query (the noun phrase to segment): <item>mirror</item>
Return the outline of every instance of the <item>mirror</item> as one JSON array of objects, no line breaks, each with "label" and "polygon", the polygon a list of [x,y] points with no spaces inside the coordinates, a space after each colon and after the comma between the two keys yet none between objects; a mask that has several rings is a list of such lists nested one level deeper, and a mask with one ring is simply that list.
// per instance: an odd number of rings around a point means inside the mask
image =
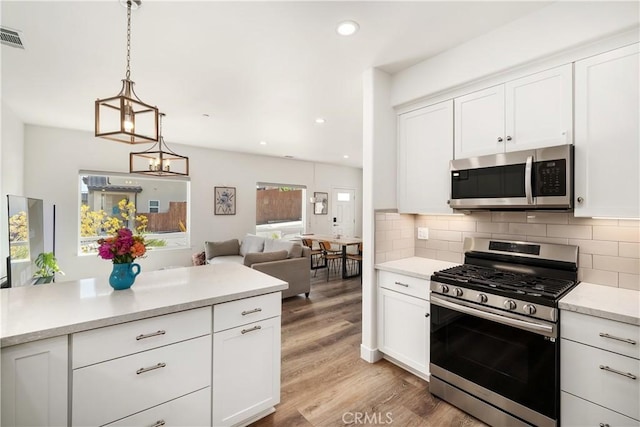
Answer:
[{"label": "mirror", "polygon": [[45,209],[43,200],[18,196],[8,195],[9,259],[7,268],[8,281],[6,287],[16,287],[34,284],[36,280],[33,276],[36,270],[35,261],[39,254],[45,252],[45,246],[51,246],[51,242],[45,242],[48,234],[53,235],[52,230],[48,233],[45,230]]}]

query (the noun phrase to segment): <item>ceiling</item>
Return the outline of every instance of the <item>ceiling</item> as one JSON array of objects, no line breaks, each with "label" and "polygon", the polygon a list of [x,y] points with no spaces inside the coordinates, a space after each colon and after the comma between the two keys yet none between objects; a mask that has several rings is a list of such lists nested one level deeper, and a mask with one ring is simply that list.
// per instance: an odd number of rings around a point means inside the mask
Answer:
[{"label": "ceiling", "polygon": [[[144,0],[141,8],[132,12],[131,78],[142,101],[159,107],[167,115],[163,123],[164,140],[178,153],[180,144],[362,167],[362,72],[373,66],[394,73],[547,5],[549,2],[454,2],[382,2],[378,1],[264,2],[168,1]],[[26,123],[94,132],[94,100],[116,95],[126,72],[126,10],[118,0],[98,1],[1,1],[1,26],[21,31],[25,50],[1,46],[2,100]],[[358,21],[361,31],[350,37],[339,36],[335,30],[338,22],[348,19]],[[324,125],[314,122],[319,117],[326,119]]]}]

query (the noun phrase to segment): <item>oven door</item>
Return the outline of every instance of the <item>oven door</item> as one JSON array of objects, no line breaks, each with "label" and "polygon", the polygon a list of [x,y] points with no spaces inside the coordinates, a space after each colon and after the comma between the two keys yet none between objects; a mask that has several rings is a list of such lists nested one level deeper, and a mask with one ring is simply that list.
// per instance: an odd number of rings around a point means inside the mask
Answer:
[{"label": "oven door", "polygon": [[556,325],[505,312],[506,318],[497,310],[431,293],[431,316],[430,351],[431,374],[473,395],[475,390],[479,398],[533,424],[542,425],[549,421],[558,419],[559,393],[559,346],[556,341],[557,335]]}]

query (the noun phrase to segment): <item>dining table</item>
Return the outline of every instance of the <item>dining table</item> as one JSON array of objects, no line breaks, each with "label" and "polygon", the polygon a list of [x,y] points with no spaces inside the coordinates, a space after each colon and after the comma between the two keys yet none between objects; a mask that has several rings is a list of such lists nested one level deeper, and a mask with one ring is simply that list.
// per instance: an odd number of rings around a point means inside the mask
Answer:
[{"label": "dining table", "polygon": [[360,270],[358,274],[348,275],[347,272],[346,262],[347,248],[349,246],[356,246],[362,243],[362,239],[357,237],[336,236],[328,235],[306,234],[301,236],[302,238],[307,239],[314,241],[325,241],[336,245],[341,247],[342,263],[342,278],[345,279],[352,277],[358,276],[360,274]]}]

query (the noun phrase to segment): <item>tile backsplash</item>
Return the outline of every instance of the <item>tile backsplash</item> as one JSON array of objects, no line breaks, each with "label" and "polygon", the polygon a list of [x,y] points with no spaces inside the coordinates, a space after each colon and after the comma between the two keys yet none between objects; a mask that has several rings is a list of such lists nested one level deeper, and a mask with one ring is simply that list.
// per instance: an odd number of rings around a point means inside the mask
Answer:
[{"label": "tile backsplash", "polygon": [[[520,212],[480,212],[464,215],[418,215],[376,212],[375,263],[414,256],[463,263],[463,242],[465,237],[488,237],[515,240],[577,245],[579,249],[579,277],[581,281],[629,289],[640,290],[640,220],[576,218],[570,213]],[[417,227],[427,227],[429,231],[429,240],[417,240]]]}]

